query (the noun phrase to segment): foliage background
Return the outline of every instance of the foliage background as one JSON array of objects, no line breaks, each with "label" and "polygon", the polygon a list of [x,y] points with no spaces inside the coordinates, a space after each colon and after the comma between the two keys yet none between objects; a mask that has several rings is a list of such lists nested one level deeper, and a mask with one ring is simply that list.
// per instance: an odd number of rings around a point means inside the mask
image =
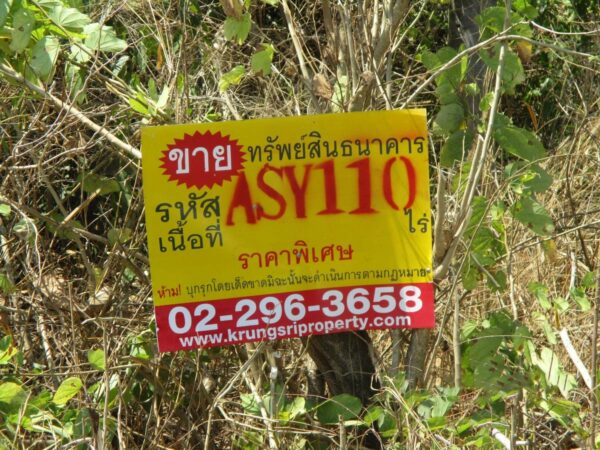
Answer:
[{"label": "foliage background", "polygon": [[[508,23],[513,39],[490,41],[481,56],[488,68],[483,80],[470,80],[465,48],[443,49],[456,38],[449,24],[456,10],[445,1],[288,2],[282,1],[169,1],[1,0],[0,21],[0,448],[355,448],[372,443],[375,429],[384,448],[505,448],[502,438],[540,448],[597,447],[597,280],[600,257],[600,130],[598,64],[600,41],[597,4],[583,0],[512,1],[512,17],[501,6],[478,22],[483,40],[500,35]],[[402,365],[410,337],[406,332],[372,332],[372,351],[381,390],[365,408],[353,395],[328,397],[310,387],[313,366],[301,341],[292,341],[159,355],[156,350],[145,243],[138,146],[140,125],[214,121],[407,106],[427,108],[431,119],[431,166],[436,223],[435,246],[439,275],[436,310],[439,325],[426,353],[425,373],[419,390],[407,383]],[[502,86],[494,85],[501,43],[507,42]],[[495,126],[487,153],[463,142],[483,142],[487,123]],[[577,369],[565,333],[586,370]],[[452,68],[442,65],[463,49]]]}]

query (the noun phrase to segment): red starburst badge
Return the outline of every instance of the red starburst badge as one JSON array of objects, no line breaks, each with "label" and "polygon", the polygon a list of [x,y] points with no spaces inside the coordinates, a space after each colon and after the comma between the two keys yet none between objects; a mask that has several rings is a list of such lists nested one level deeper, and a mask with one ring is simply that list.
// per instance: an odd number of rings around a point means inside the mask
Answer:
[{"label": "red starburst badge", "polygon": [[185,183],[188,188],[195,187],[200,189],[204,187],[211,188],[214,184],[221,185],[224,181],[228,181],[242,169],[245,161],[242,146],[228,136],[223,136],[219,131],[215,134],[208,131],[204,133],[197,132],[192,135],[186,133],[182,139],[177,139],[162,152],[164,156],[159,160],[163,163],[160,167],[164,170],[163,174],[168,176],[170,181],[176,181],[178,185]]}]

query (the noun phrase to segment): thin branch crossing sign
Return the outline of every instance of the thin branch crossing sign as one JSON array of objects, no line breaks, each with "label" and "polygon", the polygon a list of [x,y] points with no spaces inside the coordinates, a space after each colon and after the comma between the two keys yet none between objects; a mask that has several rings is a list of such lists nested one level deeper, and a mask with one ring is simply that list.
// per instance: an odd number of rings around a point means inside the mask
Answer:
[{"label": "thin branch crossing sign", "polygon": [[149,127],[142,130],[143,175],[148,239],[159,349],[169,351],[369,329],[434,327],[434,315],[431,261],[431,232],[426,115],[424,110],[397,110],[266,119],[230,122]]}]

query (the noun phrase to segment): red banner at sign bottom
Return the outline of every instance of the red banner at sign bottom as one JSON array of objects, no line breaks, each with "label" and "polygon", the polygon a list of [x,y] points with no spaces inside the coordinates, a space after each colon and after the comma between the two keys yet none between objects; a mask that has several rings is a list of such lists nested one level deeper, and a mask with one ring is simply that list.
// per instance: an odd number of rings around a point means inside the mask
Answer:
[{"label": "red banner at sign bottom", "polygon": [[404,328],[433,328],[434,322],[433,283],[415,283],[321,289],[221,300],[157,306],[155,310],[159,348],[163,352],[229,345],[266,340],[273,340],[359,330]]}]

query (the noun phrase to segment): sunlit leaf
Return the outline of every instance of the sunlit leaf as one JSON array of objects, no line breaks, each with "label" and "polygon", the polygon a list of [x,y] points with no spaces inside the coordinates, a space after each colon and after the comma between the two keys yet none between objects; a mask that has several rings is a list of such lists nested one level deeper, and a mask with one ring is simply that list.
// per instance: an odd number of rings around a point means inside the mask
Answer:
[{"label": "sunlit leaf", "polygon": [[535,134],[529,131],[512,125],[501,126],[496,129],[494,133],[494,138],[499,145],[507,152],[524,160],[532,162],[544,157],[546,153],[544,147]]},{"label": "sunlit leaf", "polygon": [[515,218],[529,228],[535,233],[543,236],[551,234],[554,230],[554,224],[549,214],[541,204],[529,197],[521,197],[514,205],[512,208],[512,213]]},{"label": "sunlit leaf", "polygon": [[51,74],[59,54],[60,48],[59,40],[54,36],[45,36],[36,43],[32,50],[30,65],[35,73],[42,79],[47,79]]},{"label": "sunlit leaf", "polygon": [[14,15],[13,20],[13,29],[11,35],[12,41],[11,39],[10,49],[18,53],[24,50],[28,46],[35,23],[35,19],[32,13],[28,10],[24,8],[20,8]]},{"label": "sunlit leaf", "polygon": [[84,27],[84,34],[86,34],[86,38],[84,42],[85,46],[93,50],[96,50],[108,52],[119,52],[125,50],[127,47],[127,43],[123,40],[117,37],[112,27],[106,26],[102,26],[97,23],[92,23]]},{"label": "sunlit leaf", "polygon": [[69,29],[81,29],[91,22],[90,17],[74,8],[68,8],[61,5],[56,5],[48,14],[51,20],[59,26]]},{"label": "sunlit leaf", "polygon": [[226,39],[230,41],[235,41],[239,45],[243,44],[246,40],[250,31],[252,23],[250,13],[244,13],[239,19],[235,17],[230,16],[225,20],[224,27],[224,34]]},{"label": "sunlit leaf", "polygon": [[101,348],[96,350],[91,350],[87,352],[87,356],[89,364],[95,369],[103,371],[106,367],[105,358],[105,353]]},{"label": "sunlit leaf", "polygon": [[0,28],[4,25],[13,2],[13,0],[3,0],[0,4]]},{"label": "sunlit leaf", "polygon": [[11,208],[10,205],[6,204],[1,204],[0,202],[0,215],[3,216],[7,217],[9,216],[11,212]]},{"label": "sunlit leaf", "polygon": [[59,387],[53,397],[53,403],[59,406],[64,406],[71,399],[78,394],[81,389],[83,384],[80,378],[76,377],[71,377],[64,380]]},{"label": "sunlit leaf", "polygon": [[219,90],[222,92],[226,91],[231,85],[236,85],[240,83],[245,74],[245,69],[243,65],[236,65],[233,69],[226,73],[222,76],[219,82]]},{"label": "sunlit leaf", "polygon": [[260,74],[265,75],[269,75],[271,72],[271,63],[273,58],[274,52],[274,47],[270,44],[263,44],[263,50],[257,52],[252,56],[251,61],[251,67],[254,72]]}]

